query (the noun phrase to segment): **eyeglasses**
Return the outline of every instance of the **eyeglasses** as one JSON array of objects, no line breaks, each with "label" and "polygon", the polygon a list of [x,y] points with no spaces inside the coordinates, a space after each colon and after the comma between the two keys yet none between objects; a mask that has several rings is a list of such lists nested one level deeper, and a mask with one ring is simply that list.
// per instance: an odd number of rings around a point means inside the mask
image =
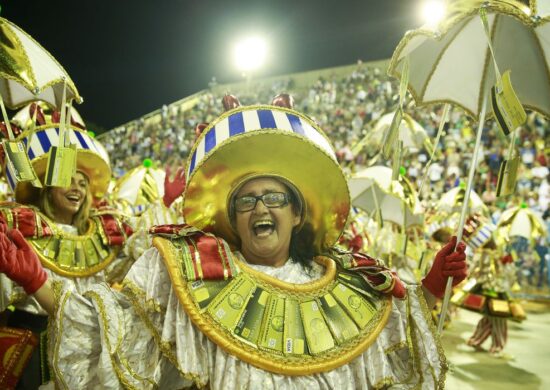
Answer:
[{"label": "eyeglasses", "polygon": [[289,198],[288,194],[279,192],[271,192],[273,193],[268,193],[258,196],[254,196],[250,195],[237,198],[234,203],[235,210],[239,212],[244,212],[254,210],[259,199],[261,200],[266,207],[271,208],[276,208],[286,206],[289,202]]}]

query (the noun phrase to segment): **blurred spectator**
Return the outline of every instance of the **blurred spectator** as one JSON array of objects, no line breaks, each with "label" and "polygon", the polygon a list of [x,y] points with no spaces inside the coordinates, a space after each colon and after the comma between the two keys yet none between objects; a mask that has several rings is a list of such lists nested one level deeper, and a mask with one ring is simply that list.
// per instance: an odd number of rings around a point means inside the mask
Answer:
[{"label": "blurred spectator", "polygon": [[521,156],[521,159],[523,163],[526,167],[531,168],[535,160],[535,157],[536,153],[534,148],[529,140],[527,140],[523,143],[523,147],[522,147],[520,152]]}]

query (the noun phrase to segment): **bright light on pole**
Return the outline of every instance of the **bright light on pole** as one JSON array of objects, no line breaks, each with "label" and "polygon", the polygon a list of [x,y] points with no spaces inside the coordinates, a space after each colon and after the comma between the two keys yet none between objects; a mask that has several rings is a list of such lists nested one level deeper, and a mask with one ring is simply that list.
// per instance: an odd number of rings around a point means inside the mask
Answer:
[{"label": "bright light on pole", "polygon": [[258,37],[250,37],[236,44],[234,51],[234,58],[235,64],[240,71],[245,72],[249,72],[259,68],[264,63],[267,53],[267,46],[265,41]]},{"label": "bright light on pole", "polygon": [[445,0],[431,0],[423,3],[422,8],[421,14],[425,24],[429,26],[437,26],[441,20],[445,17],[446,9]]}]

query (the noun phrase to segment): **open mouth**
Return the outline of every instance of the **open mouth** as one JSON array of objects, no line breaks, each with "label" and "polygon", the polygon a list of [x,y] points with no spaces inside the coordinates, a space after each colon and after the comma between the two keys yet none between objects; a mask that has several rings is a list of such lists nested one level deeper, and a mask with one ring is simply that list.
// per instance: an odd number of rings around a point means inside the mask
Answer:
[{"label": "open mouth", "polygon": [[67,194],[66,197],[69,201],[70,202],[74,204],[79,204],[81,200],[81,196],[77,194]]},{"label": "open mouth", "polygon": [[274,222],[270,220],[258,220],[260,221],[256,221],[253,225],[253,229],[254,233],[257,237],[264,237],[268,236],[274,232],[276,227]]}]

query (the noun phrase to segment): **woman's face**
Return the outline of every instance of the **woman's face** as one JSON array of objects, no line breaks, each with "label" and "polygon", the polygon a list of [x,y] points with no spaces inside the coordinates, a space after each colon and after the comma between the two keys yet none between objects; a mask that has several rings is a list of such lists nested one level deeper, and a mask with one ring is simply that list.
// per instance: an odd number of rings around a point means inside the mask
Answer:
[{"label": "woman's face", "polygon": [[50,198],[54,211],[55,220],[60,223],[71,224],[74,217],[81,207],[85,200],[88,189],[88,180],[86,176],[80,172],[78,172],[72,177],[70,187],[66,188],[56,187],[52,187],[50,194]]},{"label": "woman's face", "polygon": [[[262,200],[256,200],[256,206],[248,211],[239,211],[239,207],[235,207],[235,223],[237,232],[241,241],[241,252],[249,263],[276,266],[283,266],[288,259],[290,243],[293,228],[300,223],[300,216],[295,211],[295,207],[287,202],[278,207],[267,207]],[[244,184],[237,193],[233,202],[237,203],[245,197],[251,197],[277,193],[289,194],[288,188],[278,180],[266,177],[253,179]],[[271,196],[267,203],[273,205],[278,204],[272,200],[277,198]]]}]

